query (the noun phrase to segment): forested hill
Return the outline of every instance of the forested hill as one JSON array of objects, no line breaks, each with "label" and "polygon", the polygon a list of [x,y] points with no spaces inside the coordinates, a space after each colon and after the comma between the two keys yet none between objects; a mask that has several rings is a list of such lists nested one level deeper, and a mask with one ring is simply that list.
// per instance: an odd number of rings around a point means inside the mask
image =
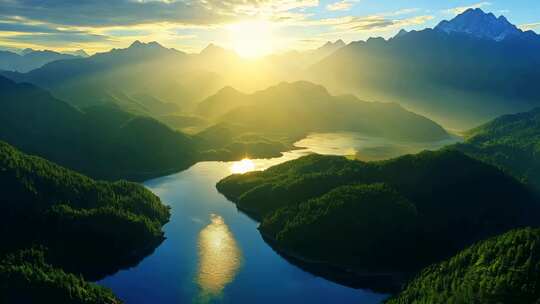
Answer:
[{"label": "forested hill", "polygon": [[[96,181],[38,157],[25,155],[6,143],[0,141],[0,182],[3,190],[0,199],[0,236],[2,240],[0,270],[0,299],[8,302],[33,303],[39,301],[44,297],[56,303],[90,303],[88,299],[110,297],[102,288],[84,282],[79,276],[95,279],[137,262],[162,241],[164,236],[161,227],[169,220],[169,209],[160,202],[159,198],[140,185],[123,181],[113,183]],[[96,303],[113,302],[96,300]]]},{"label": "forested hill", "polygon": [[55,98],[47,92],[30,84],[18,84],[6,78],[0,77],[0,140],[4,140],[26,152],[39,155],[67,167],[100,179],[114,179],[125,178],[138,180],[183,169],[192,164],[195,158],[194,146],[190,137],[169,128],[163,124],[149,117],[135,116],[111,107],[98,107],[88,108],[83,112]]},{"label": "forested hill", "polygon": [[387,301],[386,304],[415,304],[470,303],[507,303],[534,304],[540,301],[540,229],[525,228],[511,231],[502,235],[480,242],[464,250],[453,257],[443,262],[424,269],[413,281],[406,285],[405,289],[398,295]]},{"label": "forested hill", "polygon": [[502,116],[488,123],[467,132],[465,142],[454,146],[455,148],[489,163],[499,166],[516,177],[540,190],[540,108],[527,112]]},{"label": "forested hill", "polygon": [[496,168],[476,160],[452,149],[405,156],[386,161],[366,163],[333,156],[311,155],[270,168],[265,171],[231,176],[219,182],[217,189],[236,203],[238,207],[262,221],[260,231],[275,243],[279,250],[310,260],[321,261],[360,271],[414,271],[457,252],[468,244],[522,225],[537,221],[538,209],[534,195],[525,186]]}]

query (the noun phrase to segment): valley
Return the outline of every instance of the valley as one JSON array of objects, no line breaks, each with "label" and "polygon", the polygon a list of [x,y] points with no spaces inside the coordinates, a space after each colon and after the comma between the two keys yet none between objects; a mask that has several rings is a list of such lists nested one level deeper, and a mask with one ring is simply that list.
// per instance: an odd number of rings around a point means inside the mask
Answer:
[{"label": "valley", "polygon": [[[247,302],[256,301],[263,303],[294,300],[299,301],[308,300],[314,303],[325,303],[331,300],[339,300],[345,302],[359,301],[367,303],[379,303],[388,296],[386,291],[373,292],[355,278],[335,278],[346,287],[328,280],[328,275],[322,277],[312,267],[298,268],[297,264],[284,258],[267,244],[257,230],[258,222],[239,210],[216,190],[215,183],[232,173],[263,170],[275,165],[298,158],[313,152],[324,153],[327,136],[337,138],[333,147],[346,153],[355,147],[361,152],[352,134],[314,134],[307,140],[300,140],[295,144],[306,148],[287,152],[282,157],[267,159],[250,159],[247,167],[240,162],[201,162],[182,172],[172,175],[150,180],[143,184],[172,208],[171,221],[164,226],[167,239],[149,256],[136,267],[123,270],[100,281],[101,285],[111,288],[119,297],[130,303],[144,303],[153,299],[165,302],[218,302],[236,299]],[[209,248],[202,247],[205,231],[215,225],[217,218],[221,228],[214,235],[215,241],[226,242],[222,245],[211,243]],[[394,142],[378,138],[366,141],[365,145],[371,147],[383,147]],[[201,250],[217,253],[209,261],[201,254]],[[202,281],[198,279],[204,269],[209,277]],[[264,290],[256,289],[262,284],[276,287]],[[246,292],[246,286],[253,286],[252,292]],[[423,143],[408,143],[413,146]],[[336,150],[325,150],[333,154]]]},{"label": "valley", "polygon": [[447,2],[401,1],[183,1],[66,1],[0,0],[0,238],[0,303],[112,304],[181,303],[352,303],[422,304],[497,303],[540,304],[540,144],[540,96],[536,88],[540,77],[539,3],[527,0],[470,3],[460,0],[451,8]]}]

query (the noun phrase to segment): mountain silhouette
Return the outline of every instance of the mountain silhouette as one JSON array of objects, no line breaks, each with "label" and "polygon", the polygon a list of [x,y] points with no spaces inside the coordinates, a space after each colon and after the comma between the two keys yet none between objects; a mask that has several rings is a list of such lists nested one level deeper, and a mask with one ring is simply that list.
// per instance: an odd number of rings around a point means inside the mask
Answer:
[{"label": "mountain silhouette", "polygon": [[469,10],[449,21],[444,21],[435,28],[409,32],[403,31],[391,39],[376,38],[350,43],[309,68],[305,78],[324,84],[335,91],[353,92],[364,99],[399,102],[418,113],[430,115],[450,127],[460,129],[466,129],[503,114],[530,109],[540,103],[540,92],[536,88],[540,80],[540,36],[530,31],[524,32],[509,24],[506,18],[484,13],[480,10]]}]

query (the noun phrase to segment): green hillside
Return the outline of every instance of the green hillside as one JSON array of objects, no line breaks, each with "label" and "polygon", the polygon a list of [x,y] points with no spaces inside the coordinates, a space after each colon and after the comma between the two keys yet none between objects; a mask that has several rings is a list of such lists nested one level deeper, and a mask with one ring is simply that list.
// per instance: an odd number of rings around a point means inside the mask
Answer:
[{"label": "green hillside", "polygon": [[[105,303],[103,296],[109,297],[109,293],[83,281],[81,277],[95,279],[137,263],[165,239],[161,227],[169,220],[169,209],[160,202],[159,198],[140,185],[123,181],[113,183],[94,180],[59,166],[41,158],[24,154],[4,142],[0,142],[0,182],[3,186],[3,194],[0,200],[0,232],[3,242],[0,254],[3,258],[0,264],[0,287],[2,297],[12,299],[24,290],[37,292],[25,295],[31,297],[44,293],[54,294],[61,303],[64,296],[80,298],[83,304],[90,299],[82,294],[87,293]],[[36,247],[41,247],[29,252],[23,250]]]},{"label": "green hillside", "polygon": [[121,178],[139,180],[183,169],[191,165],[196,157],[195,149],[191,138],[179,132],[174,131],[158,121],[148,117],[132,115],[114,107],[97,106],[88,108],[83,112],[55,98],[47,92],[29,84],[17,84],[5,78],[0,77],[0,139],[9,143],[26,152],[38,155],[57,163],[96,178],[113,180]]},{"label": "green hillside", "polygon": [[509,303],[532,304],[537,303],[540,299],[540,229],[525,228],[511,231],[502,235],[480,242],[462,251],[448,260],[431,266],[423,270],[415,279],[408,283],[403,291],[385,303],[390,304],[432,304],[455,303]]},{"label": "green hillside", "polygon": [[262,221],[260,228],[262,234],[277,245],[278,250],[309,260],[320,261],[359,271],[413,272],[458,251],[471,243],[514,227],[536,221],[538,210],[534,196],[525,186],[496,168],[451,149],[405,156],[386,161],[365,163],[346,159],[342,157],[311,155],[270,168],[265,171],[230,176],[217,184],[217,189],[237,204],[238,208]]},{"label": "green hillside", "polygon": [[467,132],[466,142],[455,145],[455,148],[489,163],[493,164],[502,168],[526,183],[540,190],[540,109],[536,109],[531,111],[512,115],[505,115],[474,129]]}]

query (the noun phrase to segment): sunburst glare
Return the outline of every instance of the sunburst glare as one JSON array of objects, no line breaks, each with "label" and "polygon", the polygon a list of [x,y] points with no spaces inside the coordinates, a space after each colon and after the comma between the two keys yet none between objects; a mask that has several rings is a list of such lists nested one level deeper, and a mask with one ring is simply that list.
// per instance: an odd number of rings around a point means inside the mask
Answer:
[{"label": "sunburst glare", "polygon": [[273,50],[274,39],[272,34],[273,28],[273,24],[267,21],[259,20],[253,20],[251,21],[245,21],[228,26],[229,37],[230,43],[237,53],[244,57],[251,58],[255,58],[270,54]]},{"label": "sunburst glare", "polygon": [[240,161],[234,162],[230,168],[230,171],[234,174],[243,174],[255,170],[255,164],[252,160],[245,158],[247,159],[243,159]]}]

